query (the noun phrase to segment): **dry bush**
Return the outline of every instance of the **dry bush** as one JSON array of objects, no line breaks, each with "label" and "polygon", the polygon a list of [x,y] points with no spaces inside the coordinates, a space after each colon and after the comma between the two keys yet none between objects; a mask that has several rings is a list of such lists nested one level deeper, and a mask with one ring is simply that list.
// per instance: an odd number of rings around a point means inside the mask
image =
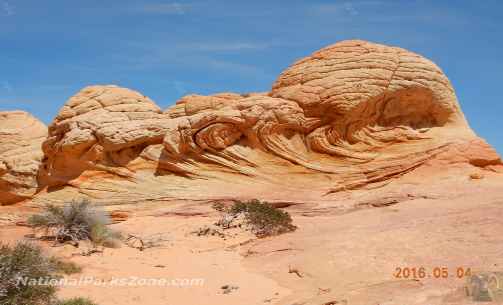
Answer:
[{"label": "dry bush", "polygon": [[73,201],[63,206],[47,205],[41,214],[32,215],[28,220],[28,224],[35,229],[44,229],[46,235],[54,239],[55,243],[72,242],[77,245],[82,240],[90,240],[94,245],[109,246],[115,246],[117,241],[120,237],[119,233],[112,230],[107,227],[110,222],[108,215],[103,211],[92,206],[90,201],[84,199],[80,201]]},{"label": "dry bush", "polygon": [[59,301],[54,305],[96,305],[95,303],[90,300],[86,298],[74,298],[70,299],[61,301]]},{"label": "dry bush", "polygon": [[79,273],[82,271],[82,268],[76,264],[72,262],[60,260],[60,259],[53,257],[50,258],[50,263],[53,264],[56,273],[59,274],[69,275]]},{"label": "dry bush", "polygon": [[246,224],[250,226],[252,232],[257,236],[262,237],[282,234],[288,232],[294,231],[297,227],[292,224],[292,219],[288,212],[276,208],[266,202],[261,202],[255,199],[256,200],[244,201],[237,201],[229,208],[227,208],[222,205],[214,205],[214,208],[224,213],[223,217],[217,222],[217,225],[225,229],[241,225],[240,224],[234,225],[240,217],[244,217]]},{"label": "dry bush", "polygon": [[132,248],[138,249],[139,251],[143,251],[150,248],[163,247],[170,239],[163,233],[158,233],[148,236],[138,236],[129,234],[125,241],[126,245]]}]

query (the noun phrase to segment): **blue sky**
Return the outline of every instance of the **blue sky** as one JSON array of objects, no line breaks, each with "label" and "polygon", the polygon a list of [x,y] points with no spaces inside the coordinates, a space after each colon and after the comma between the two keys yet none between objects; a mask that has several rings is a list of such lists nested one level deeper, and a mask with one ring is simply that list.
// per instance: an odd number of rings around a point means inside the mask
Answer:
[{"label": "blue sky", "polygon": [[503,101],[502,97],[503,45],[503,1],[428,1],[424,0],[392,1],[294,1],[165,1],[161,0],[137,1],[0,0],[0,110],[24,109],[49,123],[66,100],[83,87],[92,84],[115,84],[135,89],[150,97],[164,108],[172,104],[180,97],[189,93],[207,94],[224,91],[244,92],[268,90],[279,73],[295,60],[339,40],[357,38],[403,47],[426,56],[438,64],[452,81],[463,109],[473,129],[503,154]]}]

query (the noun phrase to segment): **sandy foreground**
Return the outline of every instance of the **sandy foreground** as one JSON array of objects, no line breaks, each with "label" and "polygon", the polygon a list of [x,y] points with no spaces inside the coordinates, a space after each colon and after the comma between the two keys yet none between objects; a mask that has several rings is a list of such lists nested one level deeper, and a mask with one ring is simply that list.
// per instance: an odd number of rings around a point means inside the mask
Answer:
[{"label": "sandy foreground", "polygon": [[[279,304],[283,305],[304,304],[406,304],[476,304],[466,297],[463,289],[466,279],[457,277],[460,270],[487,271],[503,271],[503,177],[496,174],[485,179],[470,181],[461,178],[457,183],[449,181],[449,187],[440,183],[433,186],[416,188],[417,193],[407,195],[408,200],[386,200],[377,192],[367,193],[360,198],[375,198],[368,204],[360,204],[343,210],[339,207],[295,205],[287,208],[299,229],[295,232],[270,238],[258,239],[246,232],[234,232],[232,237],[200,236],[190,233],[204,226],[214,223],[220,215],[207,204],[182,202],[177,203],[114,207],[129,214],[128,220],[111,226],[124,233],[145,236],[161,233],[166,241],[160,246],[142,251],[126,246],[86,256],[79,255],[87,248],[69,246],[53,247],[48,243],[42,243],[50,252],[73,261],[83,267],[83,272],[69,279],[89,278],[101,284],[89,283],[61,288],[59,294],[63,298],[79,296],[88,297],[101,305],[156,304]],[[18,205],[2,208],[0,238],[4,242],[15,242],[31,232],[29,228],[12,224],[33,210]],[[421,278],[396,278],[397,268],[424,268],[426,275]],[[169,284],[161,285],[145,284],[145,279],[166,279]],[[434,273],[443,268],[449,276],[436,278]],[[126,284],[117,283],[117,279],[126,279]],[[229,288],[226,294],[223,285]]]}]

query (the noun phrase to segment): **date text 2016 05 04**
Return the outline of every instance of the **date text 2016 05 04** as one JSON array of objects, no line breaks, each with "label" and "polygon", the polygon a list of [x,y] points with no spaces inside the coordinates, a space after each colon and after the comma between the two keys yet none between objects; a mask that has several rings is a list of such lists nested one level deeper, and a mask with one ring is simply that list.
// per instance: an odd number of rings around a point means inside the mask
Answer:
[{"label": "date text 2016 05 04", "polygon": [[454,268],[442,267],[435,267],[431,268],[421,267],[397,267],[392,275],[396,278],[403,279],[415,279],[434,278],[438,279],[457,278],[461,279],[467,276],[471,276],[471,269],[466,267],[458,267]]}]

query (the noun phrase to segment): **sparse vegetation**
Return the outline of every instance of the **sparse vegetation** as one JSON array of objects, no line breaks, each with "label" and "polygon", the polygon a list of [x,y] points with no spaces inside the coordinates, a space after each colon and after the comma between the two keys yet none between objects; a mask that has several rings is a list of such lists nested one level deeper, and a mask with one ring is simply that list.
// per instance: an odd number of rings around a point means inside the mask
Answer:
[{"label": "sparse vegetation", "polygon": [[170,240],[168,236],[164,233],[160,233],[147,236],[141,236],[129,235],[125,240],[126,245],[132,248],[138,249],[139,251],[143,251],[150,248],[162,247]]},{"label": "sparse vegetation", "polygon": [[120,234],[106,227],[110,222],[108,215],[103,211],[92,207],[90,201],[86,200],[80,201],[74,201],[64,206],[47,205],[41,214],[32,215],[28,220],[28,224],[35,229],[43,229],[48,237],[53,238],[55,243],[72,242],[76,245],[82,240],[90,240],[95,246],[116,247]]},{"label": "sparse vegetation", "polygon": [[43,254],[41,248],[35,245],[28,243],[19,243],[12,247],[5,245],[0,245],[0,305],[51,305],[58,301],[55,299],[56,287],[49,285],[34,285],[30,284],[30,280],[35,280],[44,279],[44,281],[56,280],[60,278],[62,274],[70,274],[82,271],[79,267],[72,263],[62,261],[54,257],[48,257]]},{"label": "sparse vegetation", "polygon": [[95,303],[90,300],[86,298],[74,298],[70,299],[61,301],[59,301],[54,305],[96,305]]},{"label": "sparse vegetation", "polygon": [[32,285],[21,282],[22,279],[37,279],[42,278],[55,279],[59,278],[55,274],[56,268],[49,258],[45,257],[39,247],[26,243],[20,243],[12,248],[6,245],[0,245],[0,305],[42,305],[49,304],[54,301],[56,289],[52,286]]},{"label": "sparse vegetation", "polygon": [[229,294],[233,292],[234,291],[238,290],[240,288],[237,286],[229,285],[225,285],[221,287],[223,295],[224,294]]},{"label": "sparse vegetation", "polygon": [[119,240],[122,238],[121,233],[110,229],[103,223],[99,223],[92,226],[91,231],[89,238],[95,246],[101,246],[109,248],[119,248]]},{"label": "sparse vegetation", "polygon": [[232,226],[232,223],[242,215],[244,215],[246,224],[250,226],[253,233],[260,237],[276,235],[293,231],[297,228],[292,223],[292,219],[288,212],[276,208],[266,202],[261,202],[255,199],[256,200],[244,201],[236,201],[232,206],[227,208],[223,205],[216,205],[212,206],[217,210],[225,213],[221,220],[216,224],[224,228],[228,228]]},{"label": "sparse vegetation", "polygon": [[217,202],[212,205],[212,208],[216,210],[216,211],[223,212],[226,210],[226,205],[221,202]]},{"label": "sparse vegetation", "polygon": [[50,263],[54,266],[56,274],[60,274],[69,275],[79,273],[82,271],[82,268],[76,264],[72,262],[60,260],[60,259],[53,257],[50,258]]},{"label": "sparse vegetation", "polygon": [[224,238],[227,236],[219,230],[209,227],[206,226],[206,227],[199,228],[198,230],[191,232],[194,234],[198,236],[218,236],[222,238]]}]

